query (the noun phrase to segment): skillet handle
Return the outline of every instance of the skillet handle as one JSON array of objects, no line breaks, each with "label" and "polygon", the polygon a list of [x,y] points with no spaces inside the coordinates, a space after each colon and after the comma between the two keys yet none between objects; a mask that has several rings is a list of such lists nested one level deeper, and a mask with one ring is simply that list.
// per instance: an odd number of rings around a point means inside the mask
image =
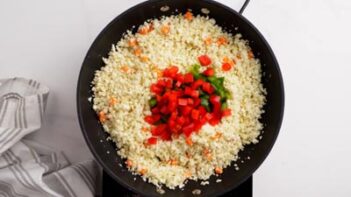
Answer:
[{"label": "skillet handle", "polygon": [[250,1],[251,0],[245,0],[244,4],[243,5],[239,11],[240,14],[242,14]]}]

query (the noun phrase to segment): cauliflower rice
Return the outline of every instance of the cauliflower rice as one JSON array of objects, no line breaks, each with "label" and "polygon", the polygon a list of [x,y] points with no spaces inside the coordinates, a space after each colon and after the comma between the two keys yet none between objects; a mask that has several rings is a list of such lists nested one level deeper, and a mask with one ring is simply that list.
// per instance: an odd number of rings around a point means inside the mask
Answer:
[{"label": "cauliflower rice", "polygon": [[[258,60],[250,56],[251,50],[247,41],[242,39],[240,34],[233,35],[224,31],[216,24],[214,19],[197,15],[188,21],[183,15],[176,15],[147,21],[139,29],[149,27],[151,23],[154,29],[146,34],[127,32],[117,44],[113,45],[108,57],[103,59],[106,65],[96,72],[93,82],[93,109],[98,113],[107,114],[102,123],[104,130],[110,134],[110,138],[115,142],[118,148],[117,153],[128,161],[128,168],[132,173],[141,175],[144,180],[154,184],[159,187],[163,185],[171,189],[182,188],[188,179],[206,181],[210,176],[215,174],[215,168],[225,168],[238,159],[238,152],[243,149],[245,145],[258,142],[258,137],[262,128],[259,118],[263,112],[262,108],[265,102],[265,91],[261,83],[261,66]],[[144,129],[151,126],[144,121],[144,117],[151,114],[148,102],[152,95],[150,91],[150,85],[156,81],[161,70],[171,65],[177,65],[181,73],[186,72],[191,65],[198,64],[197,57],[205,53],[210,57],[217,76],[225,77],[224,85],[233,95],[232,99],[227,101],[229,107],[233,112],[231,116],[222,119],[220,123],[214,127],[207,124],[202,127],[199,134],[192,134],[193,146],[187,145],[183,135],[171,141],[158,141],[157,145],[144,146],[144,141],[152,135]],[[222,61],[225,56],[234,58],[235,66],[231,71],[225,72],[221,70]],[[227,37],[227,43],[222,45],[216,44],[216,39],[220,37]],[[208,150],[211,156],[211,160],[204,157],[203,150]],[[212,139],[218,131],[222,134],[218,139]],[[169,27],[167,32],[162,31],[165,24]],[[114,97],[112,105],[110,99]],[[168,161],[177,161],[176,163]]]}]

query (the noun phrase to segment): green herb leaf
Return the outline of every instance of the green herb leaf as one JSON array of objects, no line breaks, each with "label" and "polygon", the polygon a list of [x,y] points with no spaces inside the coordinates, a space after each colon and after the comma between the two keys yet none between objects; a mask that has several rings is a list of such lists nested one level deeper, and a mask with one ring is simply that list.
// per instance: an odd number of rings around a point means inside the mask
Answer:
[{"label": "green herb leaf", "polygon": [[149,100],[149,104],[151,108],[152,108],[157,105],[157,101],[156,98],[152,98]]}]

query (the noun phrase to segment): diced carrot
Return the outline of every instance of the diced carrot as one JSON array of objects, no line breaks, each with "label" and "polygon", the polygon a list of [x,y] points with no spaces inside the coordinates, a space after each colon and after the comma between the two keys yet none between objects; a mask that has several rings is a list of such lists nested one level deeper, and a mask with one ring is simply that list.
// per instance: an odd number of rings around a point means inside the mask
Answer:
[{"label": "diced carrot", "polygon": [[130,39],[129,39],[128,43],[130,47],[134,47],[137,46],[138,43],[137,42],[136,38],[132,38]]},{"label": "diced carrot", "polygon": [[169,162],[170,165],[177,165],[178,163],[179,162],[175,159],[170,159]]},{"label": "diced carrot", "polygon": [[234,59],[231,59],[226,56],[223,58],[223,63],[228,63],[232,66],[234,66],[236,63]]},{"label": "diced carrot", "polygon": [[147,132],[151,130],[147,127],[142,127],[142,131],[145,132]]},{"label": "diced carrot", "polygon": [[211,37],[208,37],[204,39],[205,46],[206,45],[208,45],[206,46],[211,45],[212,41]]},{"label": "diced carrot", "polygon": [[218,174],[222,174],[223,173],[223,169],[219,167],[215,167],[215,173]]},{"label": "diced carrot", "polygon": [[212,160],[212,154],[211,154],[209,149],[205,148],[203,151],[203,153],[205,157],[208,161]]},{"label": "diced carrot", "polygon": [[149,33],[150,31],[150,26],[148,25],[141,27],[138,32],[139,33],[143,35],[145,35]]},{"label": "diced carrot", "polygon": [[146,56],[140,56],[140,60],[143,62],[148,62],[149,60],[150,59]]},{"label": "diced carrot", "polygon": [[218,38],[217,43],[219,46],[222,45],[228,44],[227,43],[228,41],[226,40],[228,39],[223,36],[222,36]]},{"label": "diced carrot", "polygon": [[144,168],[143,167],[140,171],[139,169],[139,173],[142,175],[145,175],[146,174],[148,170]]},{"label": "diced carrot", "polygon": [[100,123],[101,122],[102,123],[106,122],[107,118],[105,113],[102,111],[100,111],[98,115]]},{"label": "diced carrot", "polygon": [[186,178],[190,178],[192,175],[191,171],[189,170],[187,170],[184,174]]},{"label": "diced carrot", "polygon": [[111,97],[109,100],[109,105],[110,107],[116,105],[117,103],[117,99],[115,97]]},{"label": "diced carrot", "polygon": [[134,55],[139,56],[140,56],[142,52],[141,48],[136,48],[134,51]]},{"label": "diced carrot", "polygon": [[129,71],[129,67],[125,65],[121,66],[120,70],[125,73],[127,73]]},{"label": "diced carrot", "polygon": [[170,31],[170,27],[167,25],[163,25],[161,28],[161,32],[165,35],[167,35]]},{"label": "diced carrot", "polygon": [[191,137],[187,137],[186,140],[186,144],[189,144],[187,145],[192,146],[193,145],[193,141],[192,141]]},{"label": "diced carrot", "polygon": [[222,133],[217,131],[215,134],[216,135],[211,136],[211,139],[214,140],[215,140],[221,137],[222,135]]},{"label": "diced carrot", "polygon": [[254,57],[254,55],[252,51],[250,51],[252,50],[248,51],[248,57],[249,59],[253,59]]},{"label": "diced carrot", "polygon": [[133,164],[133,162],[131,160],[127,159],[125,162],[126,165],[129,169]]},{"label": "diced carrot", "polygon": [[186,20],[187,19],[189,21],[193,19],[193,14],[189,11],[187,11],[184,16]]}]

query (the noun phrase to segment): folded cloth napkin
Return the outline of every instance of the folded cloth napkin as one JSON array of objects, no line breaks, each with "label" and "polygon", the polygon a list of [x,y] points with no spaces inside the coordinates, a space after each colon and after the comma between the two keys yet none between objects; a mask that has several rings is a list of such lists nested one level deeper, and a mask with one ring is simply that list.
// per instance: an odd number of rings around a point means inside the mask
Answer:
[{"label": "folded cloth napkin", "polygon": [[100,171],[96,163],[92,160],[76,164],[70,164],[63,153],[53,151],[49,148],[34,142],[22,139],[26,135],[39,129],[42,123],[49,90],[48,88],[33,80],[28,80],[21,78],[8,79],[0,80],[0,196],[17,196],[15,197],[34,196],[39,197],[43,196],[86,197],[96,195],[98,191],[96,186]]}]

